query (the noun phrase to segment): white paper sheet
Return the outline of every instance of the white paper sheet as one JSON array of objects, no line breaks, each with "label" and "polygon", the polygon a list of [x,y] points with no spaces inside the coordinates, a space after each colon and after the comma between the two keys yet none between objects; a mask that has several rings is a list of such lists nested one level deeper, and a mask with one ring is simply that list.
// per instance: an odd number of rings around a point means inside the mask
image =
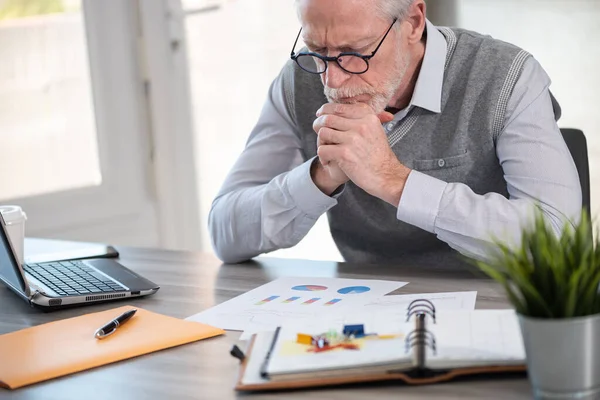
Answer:
[{"label": "white paper sheet", "polygon": [[365,304],[361,311],[377,313],[391,308],[400,308],[405,311],[407,307],[412,301],[419,299],[426,299],[432,302],[436,309],[453,310],[474,310],[476,301],[477,291],[465,291],[463,292],[453,292],[431,293],[412,294],[402,295],[384,296],[373,300]]},{"label": "white paper sheet", "polygon": [[[340,309],[333,315],[323,316],[305,315],[296,315],[292,317],[279,320],[279,324],[317,328],[325,328],[328,323],[341,323],[348,324],[361,323],[379,333],[393,333],[404,322],[408,305],[414,300],[421,299],[426,299],[432,302],[437,310],[475,310],[477,291],[466,291],[464,292],[451,292],[415,294],[384,296],[374,299],[362,305],[356,305],[350,309]],[[265,319],[257,315],[250,327],[245,329],[244,333],[240,336],[240,340],[248,340],[255,332],[275,329],[277,325],[261,322]]]},{"label": "white paper sheet", "polygon": [[516,312],[510,308],[506,310],[477,310],[473,312],[466,312],[458,311],[446,314],[442,313],[438,315],[436,324],[429,324],[428,329],[436,339],[437,351],[435,355],[428,347],[427,357],[429,366],[439,368],[467,366],[487,365],[491,362],[498,365],[507,364],[522,364],[526,357],[520,328]]},{"label": "white paper sheet", "polygon": [[313,277],[286,277],[275,280],[205,311],[191,316],[185,319],[204,323],[228,330],[249,330],[256,331],[273,329],[287,319],[314,319],[324,315],[343,314],[408,284],[404,282],[375,280]]}]

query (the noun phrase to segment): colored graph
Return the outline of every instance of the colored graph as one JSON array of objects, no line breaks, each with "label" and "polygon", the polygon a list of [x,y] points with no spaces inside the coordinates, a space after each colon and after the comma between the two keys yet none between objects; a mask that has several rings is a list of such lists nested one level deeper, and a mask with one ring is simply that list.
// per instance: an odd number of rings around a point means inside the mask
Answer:
[{"label": "colored graph", "polygon": [[256,305],[262,305],[266,303],[270,302],[280,297],[281,296],[271,296],[269,297],[264,299],[256,303]]},{"label": "colored graph", "polygon": [[319,298],[312,298],[308,300],[302,303],[302,304],[307,305],[314,303],[319,300],[321,299]]},{"label": "colored graph", "polygon": [[369,287],[363,286],[351,286],[349,287],[342,288],[337,291],[337,292],[341,294],[358,294],[370,291],[371,290]]},{"label": "colored graph", "polygon": [[334,305],[335,304],[341,301],[343,299],[339,299],[335,298],[337,299],[333,299],[324,304],[326,306]]},{"label": "colored graph", "polygon": [[327,290],[327,288],[326,286],[316,285],[300,285],[292,287],[292,290],[303,291],[318,291]]},{"label": "colored graph", "polygon": [[299,297],[291,297],[287,299],[282,302],[283,303],[290,303],[295,301],[301,298]]}]

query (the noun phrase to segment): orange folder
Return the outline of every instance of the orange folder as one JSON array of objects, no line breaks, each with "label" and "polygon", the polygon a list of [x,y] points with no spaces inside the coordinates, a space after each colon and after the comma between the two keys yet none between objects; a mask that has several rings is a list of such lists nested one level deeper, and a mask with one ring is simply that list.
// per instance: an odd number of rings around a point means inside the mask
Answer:
[{"label": "orange folder", "polygon": [[[6,334],[0,336],[0,386],[13,389],[141,355],[176,346],[223,334],[224,330],[196,322],[183,320],[151,312],[138,307],[124,306],[118,308],[48,323]],[[138,311],[131,319],[118,328],[115,333],[100,340],[94,337],[95,331],[106,323],[134,307]]]}]

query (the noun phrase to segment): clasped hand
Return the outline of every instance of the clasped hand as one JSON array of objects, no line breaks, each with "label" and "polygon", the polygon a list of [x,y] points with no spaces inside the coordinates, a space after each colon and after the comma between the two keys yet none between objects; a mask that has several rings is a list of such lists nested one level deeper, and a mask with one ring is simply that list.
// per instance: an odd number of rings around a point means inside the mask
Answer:
[{"label": "clasped hand", "polygon": [[393,115],[387,112],[376,115],[371,107],[364,103],[348,104],[326,103],[317,112],[317,117],[312,126],[318,136],[317,145],[317,152],[319,160],[329,175],[330,179],[340,185],[350,180],[368,193],[397,206],[406,180],[410,170],[400,163],[390,147],[384,130],[380,124],[392,121]]}]

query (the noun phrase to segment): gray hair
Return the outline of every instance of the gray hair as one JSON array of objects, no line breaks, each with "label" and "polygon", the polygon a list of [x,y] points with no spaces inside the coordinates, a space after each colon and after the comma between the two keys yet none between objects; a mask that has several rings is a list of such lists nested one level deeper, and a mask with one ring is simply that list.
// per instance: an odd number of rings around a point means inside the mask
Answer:
[{"label": "gray hair", "polygon": [[408,14],[408,10],[412,4],[414,0],[374,0],[376,4],[376,8],[382,17],[388,19],[392,20],[397,17],[399,20],[403,20],[406,16]]},{"label": "gray hair", "polygon": [[[406,16],[408,14],[408,10],[414,1],[415,0],[371,0],[375,3],[374,5],[376,8],[376,12],[379,13],[382,18],[387,19],[394,20],[392,19],[397,18],[402,21]],[[294,0],[294,4],[299,18],[298,0]]]}]

